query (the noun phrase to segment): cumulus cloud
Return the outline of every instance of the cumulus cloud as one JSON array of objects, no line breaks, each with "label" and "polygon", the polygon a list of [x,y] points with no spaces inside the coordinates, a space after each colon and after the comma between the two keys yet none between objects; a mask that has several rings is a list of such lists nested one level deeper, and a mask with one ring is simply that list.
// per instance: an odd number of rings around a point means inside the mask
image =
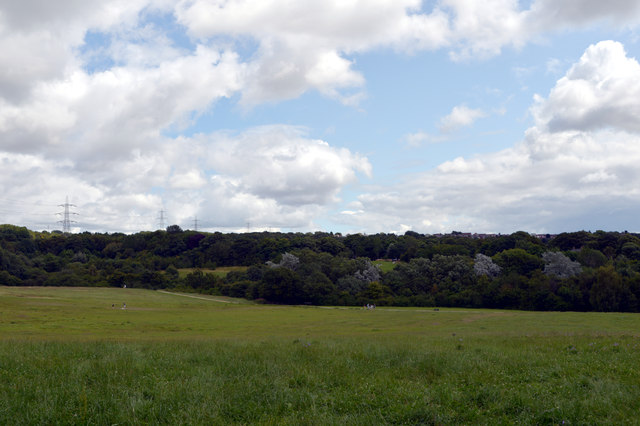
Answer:
[{"label": "cumulus cloud", "polygon": [[[15,205],[4,215],[17,223],[51,223],[59,204],[72,189],[72,202],[81,207],[82,229],[133,231],[156,228],[158,211],[165,208],[172,222],[188,226],[196,215],[203,227],[234,230],[243,229],[248,221],[255,227],[316,229],[314,219],[338,200],[338,194],[345,185],[356,181],[358,174],[371,175],[371,166],[367,159],[346,149],[333,147],[324,141],[307,138],[303,129],[286,126],[266,126],[237,134],[219,133],[159,141],[153,153],[139,153],[112,165],[105,178],[98,174],[79,172],[73,161],[56,161],[37,154],[1,154],[0,161],[3,171],[0,181],[0,187],[5,188],[2,198],[21,200],[22,207]],[[30,216],[24,206],[36,204],[44,206],[37,213],[48,217]],[[35,184],[39,191],[32,191]]]},{"label": "cumulus cloud", "polygon": [[62,0],[54,2],[38,0],[4,1],[0,7],[0,87],[0,96],[15,102],[26,98],[32,89],[43,82],[55,79],[63,79],[78,66],[77,53],[76,49],[83,44],[86,33],[89,29],[110,31],[129,26],[135,26],[139,13],[145,8],[153,9],[160,6],[159,1],[157,6],[147,0],[115,0],[107,1],[89,0],[85,1],[73,0]]},{"label": "cumulus cloud", "polygon": [[[53,156],[104,162],[103,166],[108,166],[108,161],[115,161],[130,156],[135,149],[150,148],[160,137],[162,131],[178,124],[193,111],[203,111],[213,100],[232,93],[240,72],[235,55],[200,47],[193,55],[162,63],[153,68],[135,69],[120,67],[93,74],[78,70],[64,80],[40,85],[34,89],[32,98],[20,105],[12,105],[6,102],[0,112],[0,132],[5,150],[28,153],[38,152]],[[198,75],[198,80],[193,79],[192,75]]]},{"label": "cumulus cloud", "polygon": [[294,49],[285,45],[264,47],[258,60],[250,63],[247,67],[247,73],[241,101],[245,106],[250,107],[260,103],[276,101],[298,97],[310,89],[315,89],[326,96],[337,99],[348,104],[352,98],[352,94],[341,89],[350,89],[362,87],[365,81],[361,74],[351,69],[352,62],[339,56],[335,51],[320,49],[314,51],[305,47]]},{"label": "cumulus cloud", "polygon": [[[367,159],[346,149],[333,147],[324,141],[308,138],[304,129],[288,126],[265,126],[254,128],[238,134],[228,133],[216,133],[181,139],[177,145],[173,144],[168,153],[180,167],[171,174],[169,181],[182,184],[181,189],[192,190],[184,200],[185,192],[165,190],[164,198],[168,209],[173,210],[183,221],[197,215],[205,226],[243,229],[248,221],[255,227],[276,229],[281,227],[315,229],[312,220],[338,200],[338,194],[345,185],[355,182],[358,174],[371,176],[371,165]],[[208,170],[208,178],[203,182],[196,170]]]},{"label": "cumulus cloud", "polygon": [[636,133],[640,132],[640,123],[637,118],[640,114],[640,78],[640,65],[635,58],[628,58],[621,43],[612,41],[603,41],[588,48],[577,63],[558,81],[546,100],[539,96],[534,111],[537,127],[544,128],[550,132],[557,132],[571,130],[594,130],[609,127]]},{"label": "cumulus cloud", "polygon": [[373,2],[362,0],[350,2],[331,0],[322,2],[306,1],[290,2],[279,0],[243,0],[228,2],[214,2],[199,0],[180,2],[176,10],[179,21],[188,28],[192,36],[203,39],[218,35],[250,36],[262,40],[279,40],[289,45],[333,46],[343,51],[365,50],[381,44],[401,48],[412,48],[413,42],[440,47],[446,43],[447,17],[438,7],[429,13],[420,13],[421,0],[404,0],[396,1],[380,0]]},{"label": "cumulus cloud", "polygon": [[[244,132],[171,138],[222,98],[239,98],[244,106],[295,98],[310,90],[352,106],[365,96],[366,78],[358,69],[357,55],[382,48],[406,53],[445,48],[454,59],[494,56],[506,47],[520,47],[543,32],[607,21],[631,26],[638,14],[636,2],[612,1],[605,10],[591,0],[554,2],[537,0],[526,10],[515,0],[492,0],[481,7],[472,0],[442,0],[428,5],[418,0],[332,1],[239,0],[233,1],[173,0],[22,0],[0,4],[0,160],[3,168],[0,189],[6,197],[37,205],[57,205],[72,187],[76,203],[83,202],[88,223],[103,221],[104,229],[134,230],[141,222],[153,227],[155,212],[164,203],[180,219],[202,212],[221,215],[224,223],[236,223],[242,217],[257,223],[312,225],[314,217],[338,199],[341,190],[359,175],[371,175],[371,166],[365,157],[309,137],[298,129],[280,126],[259,128]],[[627,147],[631,133],[637,132],[638,96],[637,62],[625,55],[622,47],[611,42],[594,46],[533,109],[537,125],[528,131],[523,146],[495,157],[453,160],[433,172],[433,182],[414,190],[413,200],[431,202],[448,200],[423,188],[440,185],[439,175],[460,186],[450,188],[452,196],[466,188],[463,177],[494,168],[505,172],[530,163],[541,164],[564,147],[572,150],[566,164],[584,165],[587,154],[609,159],[612,146],[619,150],[621,163],[634,156]],[[573,181],[601,188],[634,179],[634,171],[613,162],[572,169]],[[441,130],[451,131],[482,117],[482,111],[460,106],[442,121]],[[400,212],[409,201],[395,193],[363,196],[363,209],[353,209],[353,218],[371,213],[369,206],[386,200]],[[183,46],[155,27],[154,15],[178,23],[190,38]],[[520,181],[516,175],[510,183],[491,177],[505,191]],[[12,221],[20,216],[24,210],[12,210],[5,216]],[[95,34],[106,42],[98,47],[88,41]],[[421,143],[427,134],[415,134],[412,140]],[[610,138],[606,150],[602,148],[605,133]],[[96,55],[104,61],[99,67],[93,63]]]},{"label": "cumulus cloud", "polygon": [[628,17],[637,16],[638,8],[636,2],[615,1],[605,6],[592,0],[534,1],[527,10],[516,0],[492,0],[480,3],[473,0],[441,0],[428,8],[418,0],[338,1],[305,1],[291,2],[280,0],[213,2],[201,0],[179,2],[175,10],[176,17],[194,39],[204,42],[223,39],[254,40],[258,47],[249,59],[247,87],[242,93],[242,102],[248,106],[267,101],[293,98],[309,90],[315,90],[346,103],[353,103],[363,95],[364,77],[354,69],[357,65],[349,56],[383,47],[408,52],[426,50],[447,49],[454,61],[478,57],[485,58],[499,54],[506,47],[519,48],[542,35],[571,26],[583,26],[607,20],[615,26],[622,20],[631,24],[638,21]]},{"label": "cumulus cloud", "polygon": [[439,136],[433,135],[422,131],[418,131],[420,132],[411,133],[404,136],[404,142],[410,147],[419,147],[425,144],[436,143],[441,141],[443,139]]},{"label": "cumulus cloud", "polygon": [[486,116],[487,115],[483,110],[470,108],[465,105],[454,106],[451,113],[441,119],[439,129],[441,133],[451,133],[463,127],[466,127],[471,125],[478,119]]},{"label": "cumulus cloud", "polygon": [[[438,131],[434,134],[422,131],[406,134],[403,139],[407,146],[413,148],[419,147],[428,144],[433,144],[447,141],[451,139],[452,135],[461,129],[472,125],[475,121],[488,115],[487,112],[481,109],[472,109],[463,104],[454,107],[450,113],[439,120],[438,127]],[[494,111],[494,113],[502,115],[505,112],[503,110]]]},{"label": "cumulus cloud", "polygon": [[510,232],[520,229],[537,232],[555,232],[581,228],[587,224],[599,224],[604,228],[611,223],[632,223],[629,218],[640,213],[637,200],[640,195],[640,172],[636,165],[640,160],[640,132],[632,118],[640,103],[637,86],[640,79],[640,69],[636,60],[627,56],[619,43],[604,41],[588,48],[583,55],[556,84],[546,98],[537,97],[532,108],[536,124],[526,131],[524,140],[513,147],[499,152],[467,158],[460,157],[442,164],[433,171],[412,176],[398,189],[378,189],[359,196],[362,213],[341,217],[344,223],[366,227],[378,223],[389,229],[397,229],[411,217],[413,229],[425,232],[438,232],[464,229],[479,232]]},{"label": "cumulus cloud", "polygon": [[85,60],[90,60],[92,52],[82,52],[86,35],[90,32],[105,34],[112,43],[101,52],[116,64],[133,65],[153,65],[154,60],[181,53],[172,49],[171,40],[156,32],[146,18],[154,13],[163,13],[176,18],[195,42],[214,50],[239,51],[249,41],[257,47],[240,60],[246,67],[238,89],[246,106],[296,97],[308,90],[314,90],[347,104],[353,104],[362,99],[365,81],[351,55],[381,48],[390,48],[405,52],[425,50],[448,49],[453,59],[494,56],[505,47],[519,47],[544,33],[564,28],[568,25],[587,25],[605,19],[614,24],[637,22],[638,3],[619,0],[603,4],[592,0],[570,1],[536,0],[527,10],[516,0],[492,0],[481,4],[472,0],[442,0],[428,7],[419,0],[331,1],[240,0],[223,2],[199,0],[129,0],[90,1],[62,0],[54,3],[38,0],[5,3],[0,8],[0,62],[6,65],[0,68],[0,95],[13,101],[22,100],[39,82],[65,78]]},{"label": "cumulus cloud", "polygon": [[262,198],[271,198],[278,199],[280,203],[291,205],[315,204],[322,205],[334,201],[338,190],[347,183],[353,182],[358,171],[366,175],[371,176],[371,166],[366,159],[347,150],[334,148],[324,141],[307,139],[300,129],[284,126],[267,126],[244,132],[236,137],[216,136],[210,143],[208,161],[217,174],[240,178],[244,190]]},{"label": "cumulus cloud", "polygon": [[292,98],[312,89],[348,104],[363,95],[356,96],[364,83],[364,77],[353,69],[354,62],[347,55],[380,46],[412,49],[416,46],[426,45],[440,47],[446,42],[448,32],[446,17],[439,13],[427,16],[408,14],[419,6],[420,2],[415,0],[366,2],[358,1],[345,3],[337,0],[318,2],[284,2],[277,0],[228,2],[221,4],[213,2],[196,0],[182,3],[176,8],[176,16],[192,36],[200,40],[206,40],[229,36],[255,39],[260,44],[249,64],[246,90],[242,93],[242,102],[250,106],[261,102]]},{"label": "cumulus cloud", "polygon": [[[21,199],[25,205],[41,205],[51,213],[70,190],[74,194],[72,202],[82,203],[85,229],[102,226],[103,230],[137,230],[155,226],[155,213],[162,208],[171,209],[174,221],[183,221],[195,215],[222,217],[221,224],[244,224],[244,220],[274,225],[291,224],[309,227],[318,213],[337,200],[342,186],[355,181],[357,173],[371,175],[371,166],[365,158],[319,140],[308,139],[302,130],[284,126],[265,127],[238,134],[201,135],[194,138],[169,138],[165,133],[188,127],[193,117],[207,110],[214,101],[243,91],[261,101],[283,99],[286,95],[251,94],[256,72],[273,84],[281,69],[266,70],[269,61],[243,62],[234,50],[215,47],[213,43],[196,43],[193,50],[179,50],[150,25],[141,22],[150,9],[170,10],[167,2],[119,1],[93,3],[61,2],[57,10],[42,14],[32,1],[20,8],[17,3],[0,8],[0,31],[27,40],[15,47],[24,52],[14,61],[3,56],[2,63],[14,65],[0,70],[0,130],[3,170],[1,186],[6,197]],[[295,97],[312,86],[329,96],[348,102],[338,88],[363,84],[363,77],[350,70],[351,63],[329,48],[315,49],[313,58],[305,65],[303,83],[290,94]],[[79,50],[89,29],[110,34],[111,42],[100,52],[110,57],[113,63],[102,70],[85,67],[91,52]],[[11,222],[24,223],[25,209],[16,206],[3,213]],[[55,45],[45,45],[46,53],[29,55],[45,39]],[[289,50],[276,48],[272,53],[288,60]],[[281,83],[286,86],[289,74]]]},{"label": "cumulus cloud", "polygon": [[[60,214],[64,210],[60,205],[69,195],[69,202],[76,206],[71,210],[79,215],[74,215],[76,230],[113,231],[113,230],[134,232],[143,229],[152,229],[155,218],[149,215],[151,211],[155,213],[162,200],[157,196],[144,191],[112,191],[112,188],[92,182],[74,171],[72,162],[66,161],[56,161],[44,158],[39,155],[0,153],[0,166],[4,172],[0,174],[0,188],[2,188],[2,216],[4,222],[26,225],[34,229],[61,229],[61,225],[55,223],[63,218]],[[139,177],[144,178],[142,170]]]},{"label": "cumulus cloud", "polygon": [[489,0],[481,3],[473,0],[443,0],[441,3],[445,10],[449,10],[452,17],[451,31],[458,48],[451,50],[451,58],[456,59],[463,59],[472,56],[479,56],[484,57],[496,55],[506,46],[521,47],[527,40],[527,30],[525,26],[526,11],[520,10],[517,0]]}]

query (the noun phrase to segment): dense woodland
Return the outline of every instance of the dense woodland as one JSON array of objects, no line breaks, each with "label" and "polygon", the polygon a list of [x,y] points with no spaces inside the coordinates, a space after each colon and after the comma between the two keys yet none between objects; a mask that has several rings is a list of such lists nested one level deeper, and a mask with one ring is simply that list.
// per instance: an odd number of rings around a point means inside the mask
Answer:
[{"label": "dense woodland", "polygon": [[[500,308],[532,310],[625,311],[639,312],[640,308],[640,235],[623,232],[574,232],[540,238],[524,232],[473,239],[456,232],[443,236],[428,236],[409,231],[404,234],[346,235],[327,233],[252,233],[234,234],[185,231],[175,224],[162,231],[121,234],[38,232],[11,225],[0,225],[0,285],[21,286],[109,286],[159,289],[168,288],[252,299],[267,303],[328,305],[362,305],[367,304],[403,306]],[[207,272],[216,267],[245,266],[222,275]],[[382,268],[373,261],[387,259]]]}]

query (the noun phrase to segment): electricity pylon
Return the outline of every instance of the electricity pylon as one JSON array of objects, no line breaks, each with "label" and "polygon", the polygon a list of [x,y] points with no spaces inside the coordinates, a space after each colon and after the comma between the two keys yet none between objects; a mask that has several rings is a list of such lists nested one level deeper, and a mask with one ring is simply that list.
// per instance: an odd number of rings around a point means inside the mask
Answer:
[{"label": "electricity pylon", "polygon": [[78,213],[72,212],[70,211],[70,207],[77,207],[76,205],[70,204],[67,196],[64,204],[60,204],[59,206],[64,208],[64,212],[56,213],[59,215],[63,215],[63,220],[57,222],[62,223],[63,227],[63,233],[70,233],[71,229],[71,223],[77,223],[76,221],[70,220],[70,215],[78,215]]}]

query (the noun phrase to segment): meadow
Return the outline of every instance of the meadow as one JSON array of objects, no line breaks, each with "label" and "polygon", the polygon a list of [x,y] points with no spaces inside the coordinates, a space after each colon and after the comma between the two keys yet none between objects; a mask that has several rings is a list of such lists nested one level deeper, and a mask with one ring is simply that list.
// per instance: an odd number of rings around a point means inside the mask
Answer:
[{"label": "meadow", "polygon": [[261,305],[224,297],[114,288],[0,287],[0,424],[494,424],[638,424],[640,406],[640,314],[511,311],[413,308],[379,308],[375,309]]},{"label": "meadow", "polygon": [[212,274],[220,278],[224,278],[230,272],[245,272],[248,268],[244,266],[227,266],[225,267],[219,267],[214,269],[202,268],[182,268],[178,269],[178,273],[180,278],[185,278],[189,274],[196,271],[200,271],[205,274]]}]

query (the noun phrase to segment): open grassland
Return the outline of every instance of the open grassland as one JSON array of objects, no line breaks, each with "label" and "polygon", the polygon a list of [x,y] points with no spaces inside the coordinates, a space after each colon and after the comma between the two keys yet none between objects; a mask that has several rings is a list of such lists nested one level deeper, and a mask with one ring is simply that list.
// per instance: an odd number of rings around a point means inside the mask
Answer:
[{"label": "open grassland", "polygon": [[386,260],[377,260],[372,263],[377,266],[378,266],[381,272],[386,273],[392,271],[395,267],[398,262]]},{"label": "open grassland", "polygon": [[184,268],[178,269],[180,279],[181,278],[185,278],[189,274],[198,270],[206,274],[212,274],[220,278],[224,278],[228,273],[233,271],[240,272],[245,272],[248,268],[245,266],[228,266],[226,267],[219,267],[214,269],[202,268]]},{"label": "open grassland", "polygon": [[381,309],[290,307],[233,303],[234,299],[195,295],[178,295],[134,289],[0,287],[0,424],[80,423],[103,424],[141,423],[184,424],[276,423],[281,424],[382,424],[386,423],[427,424],[637,424],[640,410],[640,318],[639,314],[563,313],[446,309]]}]

